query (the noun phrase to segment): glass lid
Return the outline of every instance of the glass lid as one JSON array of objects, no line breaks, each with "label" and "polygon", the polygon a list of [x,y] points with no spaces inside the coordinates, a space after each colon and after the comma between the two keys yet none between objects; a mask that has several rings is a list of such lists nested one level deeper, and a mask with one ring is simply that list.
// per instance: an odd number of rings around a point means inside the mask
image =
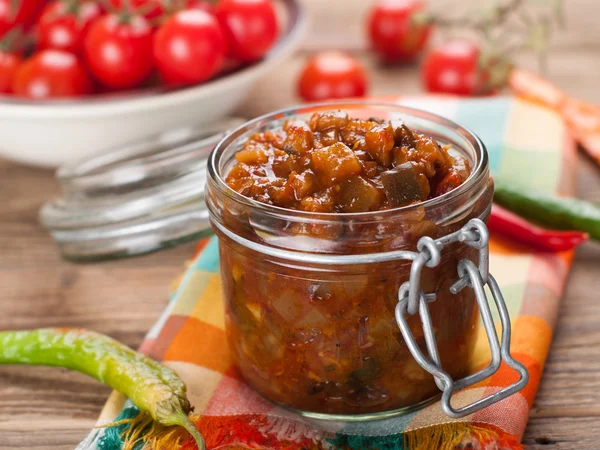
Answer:
[{"label": "glass lid", "polygon": [[210,233],[208,214],[204,200],[204,190],[206,182],[206,162],[210,152],[228,130],[243,123],[242,119],[230,118],[201,129],[189,128],[163,133],[126,147],[117,149],[96,157],[61,167],[56,174],[61,187],[61,196],[46,203],[40,210],[40,221],[56,241],[62,256],[68,260],[80,262],[122,258],[148,253],[198,239]]}]

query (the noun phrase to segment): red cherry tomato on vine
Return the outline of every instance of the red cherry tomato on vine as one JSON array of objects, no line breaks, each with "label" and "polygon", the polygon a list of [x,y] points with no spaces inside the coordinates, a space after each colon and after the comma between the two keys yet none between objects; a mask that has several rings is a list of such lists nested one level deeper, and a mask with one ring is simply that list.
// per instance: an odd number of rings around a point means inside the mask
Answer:
[{"label": "red cherry tomato on vine", "polygon": [[112,89],[125,89],[138,86],[149,77],[152,69],[152,29],[148,21],[143,16],[131,16],[124,18],[116,14],[111,14],[102,17],[93,22],[84,40],[84,53],[86,62],[93,76],[102,84]]},{"label": "red cherry tomato on vine", "polygon": [[488,69],[480,70],[479,66],[480,48],[474,43],[467,40],[450,40],[431,50],[425,58],[421,71],[422,80],[426,89],[431,92],[452,94],[465,96],[486,94],[490,93],[489,80],[489,73]]},{"label": "red cherry tomato on vine", "polygon": [[338,98],[360,97],[365,95],[367,88],[367,79],[364,69],[356,59],[344,53],[331,51],[318,54],[310,59],[306,64],[299,79],[298,90],[300,97],[307,101],[314,101]]},{"label": "red cherry tomato on vine", "polygon": [[194,84],[211,78],[222,68],[225,56],[226,47],[225,38],[217,20],[214,16],[200,9],[190,9],[177,12],[161,26],[154,36],[154,60],[163,80],[168,84],[174,85],[183,84]]},{"label": "red cherry tomato on vine", "polygon": [[0,50],[0,93],[8,93],[12,92],[12,83],[16,72],[22,60],[21,57],[13,53],[7,52],[3,50]]},{"label": "red cherry tomato on vine", "polygon": [[228,39],[228,52],[230,57],[241,62],[250,62],[255,61],[263,57],[273,45],[277,39],[279,32],[276,11],[270,0],[221,0],[215,7],[214,13],[225,31]]},{"label": "red cherry tomato on vine", "polygon": [[165,9],[163,0],[129,0],[129,3],[125,0],[110,0],[110,4],[117,10],[120,11],[129,4],[133,10],[128,12],[140,14],[144,16],[147,20],[152,20],[164,15],[166,11]]},{"label": "red cherry tomato on vine", "polygon": [[0,36],[2,36],[8,31],[16,25],[21,25],[25,31],[35,20],[44,4],[44,2],[39,0],[21,0],[17,1],[13,0],[0,0]]},{"label": "red cherry tomato on vine", "polygon": [[35,99],[40,99],[83,96],[91,93],[93,89],[92,81],[81,63],[73,53],[57,50],[45,50],[36,54],[31,58],[20,65],[13,76],[12,90],[16,95]]},{"label": "red cherry tomato on vine", "polygon": [[103,10],[97,3],[90,1],[81,3],[76,1],[60,0],[55,0],[47,5],[44,9],[37,23],[37,42],[38,48],[43,49],[50,48],[59,49],[78,53],[81,49],[83,40],[93,21],[103,14]]},{"label": "red cherry tomato on vine", "polygon": [[415,23],[416,14],[424,12],[426,8],[424,3],[419,0],[379,0],[371,10],[368,20],[369,35],[371,46],[386,62],[407,62],[415,59],[423,50],[428,40],[431,30],[431,25]]}]

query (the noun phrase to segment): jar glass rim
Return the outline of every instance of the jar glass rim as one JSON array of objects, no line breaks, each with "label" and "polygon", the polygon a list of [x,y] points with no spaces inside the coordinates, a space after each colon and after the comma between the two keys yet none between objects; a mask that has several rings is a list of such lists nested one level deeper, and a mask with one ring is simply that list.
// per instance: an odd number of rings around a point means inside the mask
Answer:
[{"label": "jar glass rim", "polygon": [[[418,208],[432,208],[444,203],[449,199],[467,192],[476,186],[482,177],[488,177],[489,158],[485,146],[479,137],[469,129],[439,115],[422,110],[389,102],[367,101],[351,100],[353,101],[334,101],[293,106],[275,111],[255,118],[245,123],[228,133],[216,146],[210,154],[207,168],[209,177],[217,190],[236,202],[273,216],[283,217],[292,214],[297,218],[332,220],[336,218],[345,220],[358,219],[366,219],[372,217],[385,218],[386,216],[407,213]],[[297,115],[320,111],[333,110],[338,110],[346,108],[356,109],[361,107],[378,109],[399,114],[403,117],[412,117],[450,129],[467,141],[473,148],[476,158],[474,166],[467,180],[456,188],[440,196],[421,202],[386,210],[351,213],[332,212],[328,213],[293,210],[260,202],[242,195],[227,185],[221,171],[221,160],[226,150],[244,134],[254,129],[258,132],[262,125],[266,122],[291,118]]]}]

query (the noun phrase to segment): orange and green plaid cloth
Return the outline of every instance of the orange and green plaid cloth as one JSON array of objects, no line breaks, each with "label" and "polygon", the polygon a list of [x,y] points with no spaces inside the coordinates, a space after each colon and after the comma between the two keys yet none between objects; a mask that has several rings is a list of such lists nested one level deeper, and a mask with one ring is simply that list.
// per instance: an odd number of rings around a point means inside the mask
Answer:
[{"label": "orange and green plaid cloth", "polygon": [[[424,449],[453,448],[471,443],[475,449],[518,448],[539,383],[550,346],[562,292],[571,262],[572,252],[558,254],[538,252],[497,236],[492,236],[490,247],[490,271],[499,282],[512,319],[511,353],[528,368],[530,379],[528,386],[519,393],[463,419],[453,420],[445,416],[437,403],[397,418],[368,422],[317,422],[304,419],[263,399],[237,376],[227,349],[218,255],[218,242],[214,237],[206,242],[181,279],[163,315],[146,337],[140,350],[176,370],[188,386],[190,399],[200,417],[198,426],[206,437],[208,448],[258,448],[281,449],[338,448],[369,449]],[[403,98],[400,103],[437,113],[471,129],[481,137],[489,150],[492,172],[505,178],[526,182],[537,189],[573,193],[575,146],[560,117],[552,111],[518,99],[495,98],[460,100],[445,98]],[[475,401],[514,382],[518,375],[503,365],[498,372],[485,382],[460,392],[455,398],[456,404]],[[118,434],[109,428],[96,430],[80,445],[81,449],[117,450],[123,448]],[[100,417],[101,424],[136,413],[131,403],[123,411],[124,399],[113,393]],[[488,364],[490,356],[487,339],[482,326],[472,365],[474,371]],[[193,448],[193,444],[185,443],[184,448]]]}]

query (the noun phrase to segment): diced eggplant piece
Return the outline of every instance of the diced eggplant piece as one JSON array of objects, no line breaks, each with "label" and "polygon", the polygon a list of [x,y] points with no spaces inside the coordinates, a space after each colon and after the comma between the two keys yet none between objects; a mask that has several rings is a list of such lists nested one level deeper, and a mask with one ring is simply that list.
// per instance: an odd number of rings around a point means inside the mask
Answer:
[{"label": "diced eggplant piece", "polygon": [[340,185],[340,191],[338,201],[341,210],[346,213],[350,213],[365,212],[375,210],[380,204],[382,200],[382,194],[378,189],[362,177],[358,176],[350,179],[344,182]]},{"label": "diced eggplant piece", "polygon": [[351,149],[342,143],[339,142],[331,146],[316,150],[311,153],[312,165],[315,172],[322,177],[331,180],[336,180],[348,178],[354,175],[360,174],[362,167],[359,160]]},{"label": "diced eggplant piece", "polygon": [[415,146],[415,142],[416,140],[414,135],[410,129],[404,124],[402,124],[394,129],[394,134],[395,146],[410,148]]},{"label": "diced eggplant piece", "polygon": [[394,207],[402,206],[412,202],[425,200],[427,196],[423,191],[420,184],[416,170],[412,163],[407,162],[397,166],[390,170],[386,171],[381,174],[381,181],[384,187],[385,194],[391,206]]}]

